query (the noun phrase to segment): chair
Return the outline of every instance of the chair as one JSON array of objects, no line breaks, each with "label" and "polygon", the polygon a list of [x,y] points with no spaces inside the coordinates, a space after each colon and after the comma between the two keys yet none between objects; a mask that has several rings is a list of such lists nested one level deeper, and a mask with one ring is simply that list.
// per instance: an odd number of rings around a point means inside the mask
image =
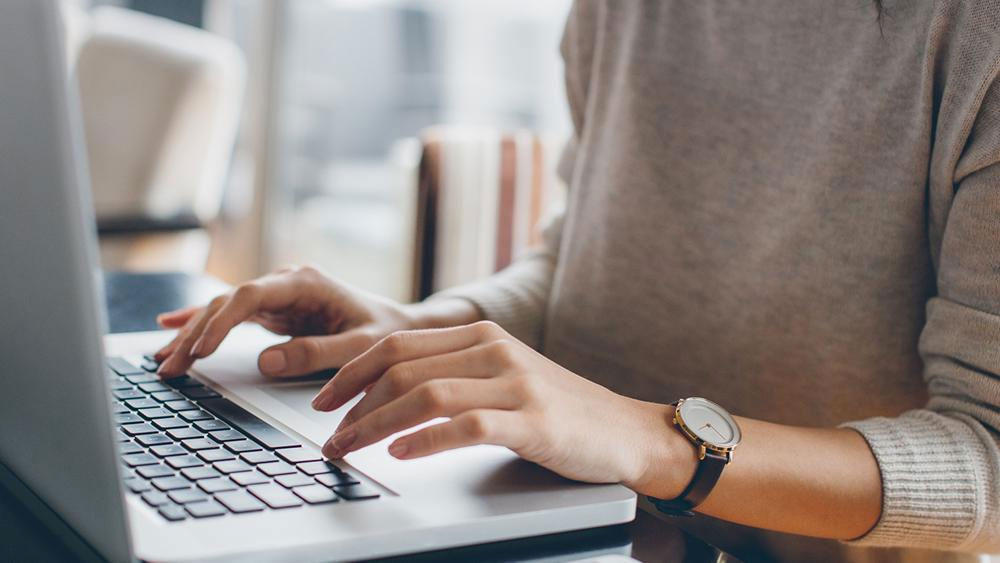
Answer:
[{"label": "chair", "polygon": [[210,33],[161,18],[106,5],[87,12],[68,2],[65,10],[71,56],[71,72],[78,80],[93,194],[100,236],[103,267],[117,269],[201,271],[211,248],[206,228],[218,215],[239,122],[246,66],[237,46]]}]

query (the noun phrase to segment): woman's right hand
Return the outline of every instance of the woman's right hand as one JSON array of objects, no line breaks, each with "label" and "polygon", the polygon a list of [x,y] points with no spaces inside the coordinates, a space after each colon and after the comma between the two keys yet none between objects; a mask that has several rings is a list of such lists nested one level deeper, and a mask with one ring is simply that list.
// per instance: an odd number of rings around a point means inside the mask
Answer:
[{"label": "woman's right hand", "polygon": [[388,334],[401,330],[472,322],[480,316],[471,303],[455,301],[427,309],[421,305],[403,305],[347,286],[328,277],[310,266],[284,269],[243,284],[226,294],[218,296],[205,306],[187,308],[162,314],[156,319],[163,328],[178,328],[179,332],[171,342],[154,355],[161,364],[158,372],[164,379],[184,374],[194,361],[212,354],[232,329],[243,321],[253,321],[276,333],[293,336],[291,340],[268,348],[260,354],[257,365],[263,374],[273,376],[296,376],[330,368],[338,368],[365,351]]}]

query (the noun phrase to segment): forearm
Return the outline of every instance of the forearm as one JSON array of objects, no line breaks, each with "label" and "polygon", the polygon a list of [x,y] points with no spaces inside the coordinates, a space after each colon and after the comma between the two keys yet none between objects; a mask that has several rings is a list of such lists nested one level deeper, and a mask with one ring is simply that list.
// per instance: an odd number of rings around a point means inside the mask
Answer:
[{"label": "forearm", "polygon": [[[707,515],[745,525],[790,533],[847,540],[861,536],[873,527],[879,518],[882,498],[880,473],[875,459],[864,439],[853,430],[792,427],[737,417],[743,433],[743,440],[712,493],[696,510]],[[662,438],[669,446],[655,453],[647,474],[635,487],[638,492],[661,498],[675,498],[694,474],[697,461],[694,446],[670,425],[667,417]]]}]

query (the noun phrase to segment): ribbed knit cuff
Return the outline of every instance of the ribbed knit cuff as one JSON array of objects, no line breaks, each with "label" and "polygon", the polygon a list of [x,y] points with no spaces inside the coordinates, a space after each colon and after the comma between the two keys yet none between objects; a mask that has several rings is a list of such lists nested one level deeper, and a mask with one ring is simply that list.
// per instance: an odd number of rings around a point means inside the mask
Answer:
[{"label": "ribbed knit cuff", "polygon": [[959,420],[929,411],[910,411],[897,418],[873,418],[841,425],[856,430],[866,439],[874,454],[881,472],[883,494],[882,513],[876,526],[863,536],[848,543],[864,546],[892,546],[925,547],[937,549],[961,549],[980,532],[984,524],[986,508],[995,502],[995,493],[990,491],[991,471],[986,447],[970,426]]}]

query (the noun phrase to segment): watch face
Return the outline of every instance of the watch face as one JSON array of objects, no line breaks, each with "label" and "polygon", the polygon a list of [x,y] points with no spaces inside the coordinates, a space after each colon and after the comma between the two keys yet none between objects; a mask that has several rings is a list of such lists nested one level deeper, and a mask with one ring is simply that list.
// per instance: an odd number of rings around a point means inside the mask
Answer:
[{"label": "watch face", "polygon": [[705,399],[696,397],[684,400],[678,407],[679,418],[689,432],[708,445],[726,449],[735,447],[741,441],[741,435],[739,427],[729,413],[718,405]]}]

